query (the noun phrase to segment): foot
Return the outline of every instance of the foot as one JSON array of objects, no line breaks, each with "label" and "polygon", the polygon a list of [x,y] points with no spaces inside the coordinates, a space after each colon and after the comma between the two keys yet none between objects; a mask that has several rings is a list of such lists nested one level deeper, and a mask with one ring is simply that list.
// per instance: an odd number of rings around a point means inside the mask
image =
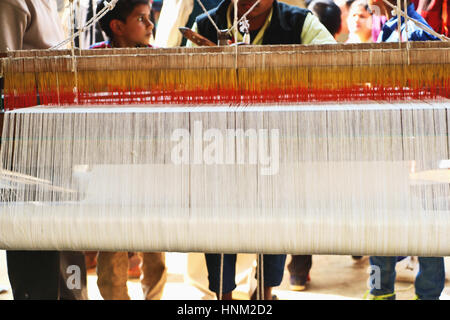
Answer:
[{"label": "foot", "polygon": [[290,290],[295,291],[302,291],[306,290],[307,286],[307,282],[310,281],[310,278],[309,273],[307,277],[302,277],[294,276],[290,278]]},{"label": "foot", "polygon": [[0,294],[7,293],[8,292],[8,288],[0,285]]},{"label": "foot", "polygon": [[364,298],[364,299],[373,300],[396,300],[396,296],[395,292],[393,293],[382,295],[373,295],[367,292]]},{"label": "foot", "polygon": [[[277,296],[276,295],[272,295],[272,287],[264,287],[264,296],[262,300],[278,300]],[[251,296],[250,300],[256,300],[257,298],[257,290],[255,290]]]},{"label": "foot", "polygon": [[[229,293],[223,293],[222,296],[221,300],[233,300],[232,297],[232,292],[227,292]],[[218,295],[216,293],[217,299],[218,300],[220,300]]]}]

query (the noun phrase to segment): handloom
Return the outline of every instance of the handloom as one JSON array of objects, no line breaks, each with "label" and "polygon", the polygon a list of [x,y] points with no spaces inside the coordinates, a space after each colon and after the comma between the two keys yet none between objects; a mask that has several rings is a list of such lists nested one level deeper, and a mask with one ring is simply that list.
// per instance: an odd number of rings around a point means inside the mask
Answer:
[{"label": "handloom", "polygon": [[448,42],[416,42],[405,44],[299,45],[153,49],[120,49],[60,51],[45,50],[8,52],[1,60],[0,71],[4,78],[4,116],[0,163],[0,247],[4,249],[117,250],[141,251],[287,253],[301,254],[403,255],[445,256],[450,254],[449,100],[450,96],[450,46]]}]

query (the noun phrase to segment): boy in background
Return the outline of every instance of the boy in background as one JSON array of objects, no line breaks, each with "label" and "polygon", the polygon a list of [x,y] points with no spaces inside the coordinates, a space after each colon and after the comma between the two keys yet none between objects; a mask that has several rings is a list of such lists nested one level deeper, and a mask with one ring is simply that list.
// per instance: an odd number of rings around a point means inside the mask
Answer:
[{"label": "boy in background", "polygon": [[[101,27],[108,37],[108,40],[95,44],[90,48],[120,48],[151,47],[150,42],[154,26],[151,20],[151,2],[148,0],[119,0],[113,10],[108,12],[99,22]],[[129,300],[127,286],[129,263],[129,257],[128,252],[99,252],[97,259],[97,273],[98,277],[97,284],[102,297],[106,300]],[[161,298],[167,277],[167,272],[165,264],[165,253],[139,253],[143,259],[140,266],[142,272],[141,279],[141,283],[145,300],[156,300]],[[97,11],[103,10],[104,5],[103,1],[97,6]]]}]

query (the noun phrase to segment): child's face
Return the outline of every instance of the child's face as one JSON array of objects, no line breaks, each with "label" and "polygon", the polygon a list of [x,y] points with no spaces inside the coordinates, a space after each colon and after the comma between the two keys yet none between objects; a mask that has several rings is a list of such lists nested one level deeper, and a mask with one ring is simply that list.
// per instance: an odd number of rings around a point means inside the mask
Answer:
[{"label": "child's face", "polygon": [[154,26],[150,19],[151,11],[151,5],[141,4],[135,7],[131,14],[127,17],[126,21],[123,25],[122,33],[122,37],[127,43],[129,47],[144,46],[149,45],[152,32]]}]

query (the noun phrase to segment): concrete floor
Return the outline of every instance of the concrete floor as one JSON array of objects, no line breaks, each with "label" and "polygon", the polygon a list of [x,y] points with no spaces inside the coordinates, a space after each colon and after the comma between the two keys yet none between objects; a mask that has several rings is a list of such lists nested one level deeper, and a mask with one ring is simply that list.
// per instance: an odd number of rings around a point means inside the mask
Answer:
[{"label": "concrete floor", "polygon": [[[289,273],[285,269],[285,274],[281,285],[272,291],[282,300],[336,300],[363,299],[364,294],[367,290],[368,268],[368,258],[366,257],[359,261],[355,261],[349,256],[340,256],[324,255],[322,256],[313,256],[313,266],[310,273],[311,279],[306,291],[296,292],[289,290]],[[184,253],[166,253],[166,262],[168,269],[168,280],[164,289],[163,300],[181,300],[188,299],[192,300],[213,299],[207,290],[202,289],[207,285],[203,267],[202,254],[189,255]],[[396,290],[398,300],[408,300],[414,298],[413,273],[400,271],[397,277]],[[88,275],[88,295],[91,300],[98,300],[102,299],[97,288],[95,270],[91,270]],[[248,299],[249,281],[242,271],[242,279],[234,293],[234,297],[238,299]],[[0,251],[0,284],[9,288],[9,283],[6,268],[6,260],[5,251]],[[129,280],[128,286],[130,296],[134,301],[143,299],[140,285],[138,280]],[[441,300],[450,300],[450,282],[448,279]],[[12,299],[11,289],[8,293],[0,294],[0,300],[7,300]],[[450,258],[446,258],[447,279],[449,278]]]}]

